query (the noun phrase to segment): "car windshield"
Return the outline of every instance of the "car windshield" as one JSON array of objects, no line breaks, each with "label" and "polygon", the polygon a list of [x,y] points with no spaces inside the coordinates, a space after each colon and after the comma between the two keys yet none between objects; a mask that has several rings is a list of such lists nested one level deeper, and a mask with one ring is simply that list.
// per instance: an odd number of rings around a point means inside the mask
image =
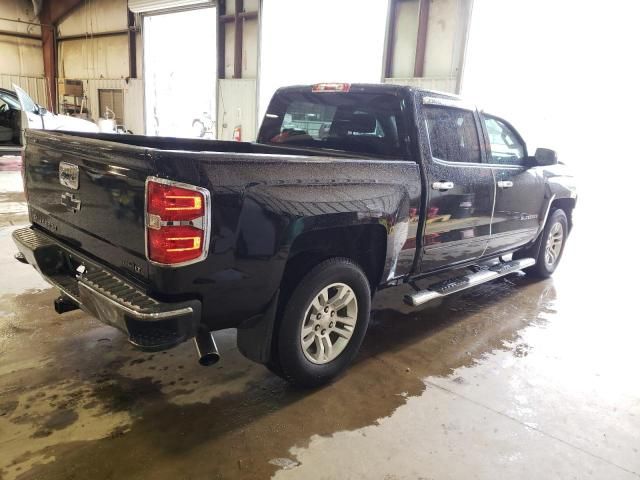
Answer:
[{"label": "car windshield", "polygon": [[368,93],[317,92],[285,91],[276,94],[270,104],[262,125],[258,139],[259,143],[330,149],[369,155],[376,155],[395,158],[401,158],[405,156],[403,119],[401,111],[401,99],[392,94]]},{"label": "car windshield", "polygon": [[12,109],[17,110],[21,110],[20,105],[18,101],[14,95],[10,93],[2,91],[0,91],[0,101],[4,102],[6,104]]},{"label": "car windshield", "polygon": [[35,103],[29,95],[21,88],[14,84],[14,88],[18,97],[23,110],[26,112],[37,112],[37,107]]}]

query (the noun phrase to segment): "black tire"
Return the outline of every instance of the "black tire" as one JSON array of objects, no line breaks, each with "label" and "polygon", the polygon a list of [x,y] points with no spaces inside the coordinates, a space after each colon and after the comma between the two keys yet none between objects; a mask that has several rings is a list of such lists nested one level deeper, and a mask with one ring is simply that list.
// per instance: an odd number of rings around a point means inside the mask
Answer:
[{"label": "black tire", "polygon": [[[556,209],[550,215],[538,240],[532,249],[518,252],[514,256],[514,258],[519,258],[535,256],[536,264],[526,269],[526,273],[542,278],[548,278],[554,273],[561,259],[564,248],[569,231],[567,217],[565,213],[562,209]],[[545,260],[546,252],[546,246],[552,230],[558,222],[562,228],[562,241],[559,252],[554,262],[550,264]]]},{"label": "black tire", "polygon": [[[270,370],[296,386],[308,388],[317,387],[331,381],[348,367],[357,354],[364,338],[368,326],[371,304],[371,290],[367,278],[359,266],[348,258],[332,258],[319,263],[307,273],[293,290],[282,310],[281,318],[275,332],[273,355],[267,366]],[[306,357],[301,344],[301,330],[306,320],[305,316],[312,302],[324,288],[336,283],[343,283],[351,289],[357,301],[357,319],[350,338],[344,349],[332,360],[322,364],[313,363]]]}]

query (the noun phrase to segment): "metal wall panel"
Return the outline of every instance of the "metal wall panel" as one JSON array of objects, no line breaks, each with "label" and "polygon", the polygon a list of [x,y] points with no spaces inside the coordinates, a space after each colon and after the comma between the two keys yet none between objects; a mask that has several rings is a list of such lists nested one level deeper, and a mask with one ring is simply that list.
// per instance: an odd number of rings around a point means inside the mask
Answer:
[{"label": "metal wall panel", "polygon": [[142,79],[130,79],[128,83],[122,82],[126,84],[124,88],[124,119],[126,128],[132,131],[135,135],[145,135],[144,116],[144,83]]},{"label": "metal wall panel", "polygon": [[27,21],[32,21],[38,23],[34,18],[33,4],[31,0],[0,0],[0,30],[11,31],[22,33],[37,35],[39,36],[41,31],[39,25],[31,25],[23,23],[19,23],[3,19],[19,19]]},{"label": "metal wall panel", "polygon": [[396,13],[396,32],[393,41],[393,49],[394,53],[391,68],[391,74],[395,77],[409,77],[413,75],[416,50],[416,41],[418,29],[418,0],[400,0],[395,3]]},{"label": "metal wall panel", "polygon": [[59,36],[62,37],[73,35],[81,35],[95,33],[119,31],[127,29],[127,0],[93,0],[89,2],[84,2],[68,16],[63,19],[59,24],[58,28]]},{"label": "metal wall panel", "polygon": [[34,76],[43,75],[44,71],[42,48],[41,40],[33,39],[18,38],[13,36],[0,34],[0,73],[27,76]]},{"label": "metal wall panel", "polygon": [[84,92],[87,97],[86,102],[86,107],[89,112],[90,119],[97,122],[100,116],[99,107],[99,95],[98,91],[104,89],[119,89],[123,90],[124,96],[124,123],[125,127],[134,133],[144,135],[143,95],[144,95],[143,81],[138,79],[130,79],[128,82],[123,79],[83,79]]},{"label": "metal wall panel", "polygon": [[427,37],[427,46],[424,59],[425,65],[425,72],[430,76],[437,77],[450,75],[458,76],[463,68],[464,52],[471,11],[471,0],[432,0],[429,10],[429,25]]},{"label": "metal wall panel", "polygon": [[218,115],[217,119],[218,131],[218,139],[223,140],[233,140],[233,132],[236,126],[242,126],[242,141],[251,141],[255,140],[257,133],[256,128],[257,102],[256,79],[221,79],[218,84]]},{"label": "metal wall panel", "polygon": [[45,80],[43,76],[25,76],[5,74],[0,73],[0,87],[12,90],[14,83],[26,91],[33,99],[37,103],[43,105],[47,105],[47,88]]},{"label": "metal wall panel", "polygon": [[[473,4],[473,0],[430,0],[429,4],[425,54],[420,65],[424,74],[423,79],[413,77],[416,58],[416,46],[418,39],[418,22],[419,4],[418,0],[395,0],[390,4],[395,6],[395,33],[391,38],[391,67],[388,75],[393,78],[393,82],[452,92],[459,92],[464,65],[466,45]],[[389,78],[386,82],[391,83]]]},{"label": "metal wall panel", "polygon": [[60,77],[72,79],[106,78],[126,78],[129,74],[128,47],[128,35],[113,36],[72,40],[61,42],[59,50],[59,73]]}]

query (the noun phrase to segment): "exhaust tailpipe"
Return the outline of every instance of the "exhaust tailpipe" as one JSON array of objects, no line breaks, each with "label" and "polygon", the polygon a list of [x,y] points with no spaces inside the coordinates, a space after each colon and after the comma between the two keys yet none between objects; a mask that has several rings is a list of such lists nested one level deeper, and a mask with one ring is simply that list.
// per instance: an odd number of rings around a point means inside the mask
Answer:
[{"label": "exhaust tailpipe", "polygon": [[220,358],[220,355],[214,339],[213,332],[201,331],[194,337],[194,342],[200,365],[205,366],[210,366],[218,362]]}]

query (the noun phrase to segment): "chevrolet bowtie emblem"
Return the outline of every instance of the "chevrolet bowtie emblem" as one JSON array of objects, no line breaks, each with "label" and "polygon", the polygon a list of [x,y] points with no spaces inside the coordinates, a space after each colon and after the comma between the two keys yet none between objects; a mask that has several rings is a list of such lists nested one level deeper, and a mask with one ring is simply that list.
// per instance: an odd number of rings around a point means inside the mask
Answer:
[{"label": "chevrolet bowtie emblem", "polygon": [[66,192],[61,195],[61,204],[66,207],[74,213],[76,213],[80,210],[81,206],[81,201],[76,195],[69,192]]}]

